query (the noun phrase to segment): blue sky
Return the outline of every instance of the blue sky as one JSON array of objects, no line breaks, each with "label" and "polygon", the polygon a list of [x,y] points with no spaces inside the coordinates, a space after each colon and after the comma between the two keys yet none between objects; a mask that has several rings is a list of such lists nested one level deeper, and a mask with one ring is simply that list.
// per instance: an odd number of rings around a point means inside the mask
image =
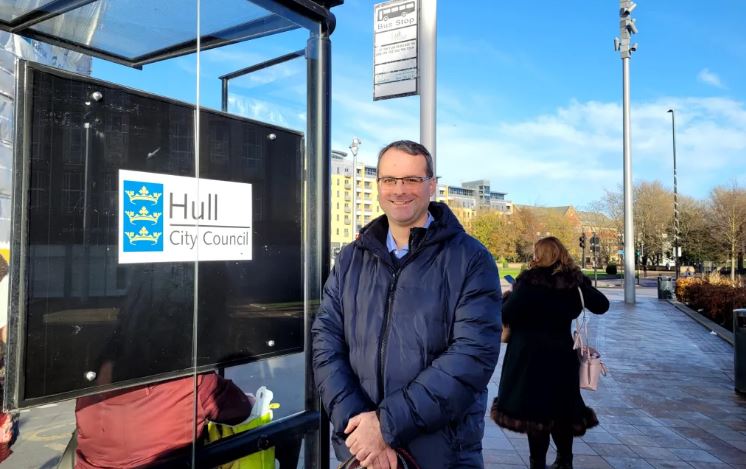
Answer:
[{"label": "blue sky", "polygon": [[[513,2],[478,0],[440,0],[438,6],[438,55],[437,152],[438,174],[443,182],[455,185],[474,179],[489,179],[493,190],[505,192],[517,204],[584,206],[602,196],[605,189],[615,190],[622,181],[622,61],[613,48],[613,38],[619,34],[618,0]],[[678,192],[703,199],[715,185],[746,182],[746,1],[719,0],[705,4],[689,0],[640,0],[634,14],[640,32],[632,39],[640,44],[630,63],[633,176],[635,180],[659,180],[672,187],[671,107],[676,109]],[[338,24],[333,36],[333,149],[346,150],[355,135],[363,141],[358,157],[373,165],[378,149],[393,139],[419,139],[419,97],[372,102],[373,1],[349,0],[334,10]],[[230,109],[238,113],[296,129],[305,130],[305,82],[303,61],[296,61],[232,83]],[[304,47],[307,33],[299,30],[280,37],[270,37],[201,54],[200,101],[203,106],[219,107],[219,75]],[[94,76],[194,103],[196,97],[195,56],[147,66],[142,72],[95,60]]]}]

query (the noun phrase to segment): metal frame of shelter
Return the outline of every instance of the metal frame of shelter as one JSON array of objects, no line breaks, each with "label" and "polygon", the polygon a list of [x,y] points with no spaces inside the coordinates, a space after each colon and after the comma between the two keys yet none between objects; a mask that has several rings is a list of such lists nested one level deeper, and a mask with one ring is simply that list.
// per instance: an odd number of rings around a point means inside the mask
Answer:
[{"label": "metal frame of shelter", "polygon": [[[195,467],[213,467],[273,446],[277,447],[277,458],[296,465],[300,442],[305,436],[304,467],[328,468],[329,459],[329,427],[314,386],[311,368],[310,329],[314,310],[320,299],[323,283],[329,270],[329,170],[331,150],[330,123],[331,99],[331,35],[335,26],[335,18],[330,9],[341,4],[344,0],[249,0],[253,4],[266,10],[270,14],[165,47],[156,47],[144,54],[128,56],[73,40],[63,34],[53,34],[34,28],[41,23],[103,0],[51,0],[31,10],[22,12],[11,20],[0,18],[0,29],[88,55],[139,69],[144,65],[201,51],[302,28],[310,32],[306,48],[220,77],[223,85],[223,98],[227,98],[227,83],[229,79],[304,55],[307,62],[307,122],[305,144],[304,217],[307,221],[303,236],[305,275],[304,285],[306,309],[305,322],[305,378],[306,398],[304,411],[275,421],[263,426],[197,449],[194,457]],[[184,453],[183,467],[191,465],[191,454]],[[281,447],[295,455],[282,455]]]}]

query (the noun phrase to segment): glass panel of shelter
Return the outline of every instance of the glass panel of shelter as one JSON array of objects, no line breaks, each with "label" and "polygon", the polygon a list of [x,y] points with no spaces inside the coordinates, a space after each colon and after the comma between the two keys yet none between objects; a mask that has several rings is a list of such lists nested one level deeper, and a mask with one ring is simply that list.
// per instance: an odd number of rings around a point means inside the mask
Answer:
[{"label": "glass panel of shelter", "polygon": [[[210,424],[209,440],[300,413],[305,409],[304,318],[307,309],[304,300],[304,251],[303,182],[307,102],[305,48],[310,32],[296,24],[284,32],[200,52],[200,89],[201,103],[199,185],[200,200],[208,203],[221,188],[215,181],[238,184],[237,199],[220,196],[214,204],[219,216],[199,219],[200,255],[212,259],[217,246],[224,250],[226,260],[199,262],[196,353],[198,367],[219,362],[219,372],[242,390],[255,396],[257,401],[248,420],[239,426]],[[275,456],[284,468],[297,465],[302,458],[299,440],[251,457],[264,461],[265,467],[274,467]],[[267,65],[278,58],[296,52],[288,61]],[[224,82],[227,94],[219,92]],[[231,76],[248,68],[248,73]],[[299,18],[283,12],[291,20]]]},{"label": "glass panel of shelter", "polygon": [[[33,409],[17,415],[23,449],[17,447],[3,464],[9,467],[42,467],[57,459],[58,467],[72,467],[76,459],[103,467],[150,464],[182,453],[189,457],[193,446],[195,371],[193,337],[198,254],[189,252],[173,263],[159,255],[165,253],[166,189],[172,177],[196,181],[195,108],[197,61],[194,55],[172,59],[170,68],[144,68],[136,82],[127,82],[124,67],[17,36],[1,53],[25,60],[16,71],[19,82],[13,148],[14,189],[10,252],[11,297],[19,299],[10,316],[9,366],[15,367],[7,406]],[[108,6],[118,2],[95,2],[34,26],[54,33],[75,32],[75,40],[97,43],[112,33],[104,26]],[[185,36],[197,37],[197,0],[179,1],[182,14],[193,18],[180,29]],[[145,17],[134,15],[128,19],[133,28],[148,24]],[[35,434],[53,434],[41,443],[31,437]],[[41,410],[35,406],[60,401],[59,405]],[[120,31],[122,45],[129,41]]]},{"label": "glass panel of shelter", "polygon": [[[12,230],[11,293],[21,300],[10,326],[14,331],[10,349],[22,351],[11,360],[18,370],[11,394],[14,409],[68,399],[59,409],[72,438],[63,431],[56,451],[66,446],[60,467],[70,467],[76,456],[105,467],[192,459],[206,440],[209,420],[234,424],[248,413],[245,392],[262,396],[258,422],[267,422],[268,389],[281,406],[273,411],[275,419],[300,413],[305,407],[304,320],[318,299],[320,249],[304,242],[320,238],[320,220],[307,216],[309,206],[319,206],[318,192],[309,194],[303,175],[308,163],[304,152],[308,93],[305,52],[310,22],[285,10],[268,11],[244,0],[220,1],[117,2],[100,0],[34,25],[34,32],[52,34],[143,63],[172,55],[176,58],[137,72],[95,58],[90,67],[67,67],[83,76],[32,64],[22,68],[23,102],[15,123],[24,129],[16,149],[15,211]],[[219,76],[293,51],[301,53],[284,63],[260,70],[236,85],[226,113],[219,112]],[[68,52],[29,41],[25,58],[59,66],[72,61]],[[213,51],[179,56],[189,45],[179,41],[208,35],[210,43],[197,42],[198,50],[249,38],[268,37]],[[155,15],[172,16],[174,28],[163,35],[150,24]],[[213,436],[246,429],[214,426]],[[227,16],[240,17],[238,28],[222,22]],[[32,412],[26,414],[25,431],[34,431]],[[154,53],[141,46],[151,41],[163,46]],[[0,9],[0,21],[20,15]],[[36,451],[40,466],[50,459],[43,451]]]}]

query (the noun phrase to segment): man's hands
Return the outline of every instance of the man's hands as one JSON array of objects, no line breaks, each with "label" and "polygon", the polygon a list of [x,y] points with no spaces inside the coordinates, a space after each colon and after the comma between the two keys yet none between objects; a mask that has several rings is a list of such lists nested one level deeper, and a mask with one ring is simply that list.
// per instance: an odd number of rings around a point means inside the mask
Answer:
[{"label": "man's hands", "polygon": [[345,442],[351,452],[364,468],[383,469],[397,469],[397,457],[395,451],[385,443],[383,439],[378,418],[373,411],[359,414],[349,420],[348,425],[344,431],[348,436]]}]

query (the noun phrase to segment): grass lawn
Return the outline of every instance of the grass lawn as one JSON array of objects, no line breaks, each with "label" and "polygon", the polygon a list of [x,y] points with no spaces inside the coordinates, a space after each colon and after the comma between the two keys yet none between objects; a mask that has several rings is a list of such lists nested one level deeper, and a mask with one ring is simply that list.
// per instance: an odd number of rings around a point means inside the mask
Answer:
[{"label": "grass lawn", "polygon": [[500,276],[503,277],[506,275],[510,275],[514,278],[516,278],[520,272],[520,268],[505,268],[501,267],[498,263],[498,268]]},{"label": "grass lawn", "polygon": [[[504,268],[498,265],[499,273],[502,278],[506,275],[510,275],[514,278],[516,278],[520,272],[520,268]],[[610,275],[606,274],[605,269],[598,269],[597,272],[598,278],[600,279],[623,278],[623,269],[619,271],[618,275]],[[583,273],[589,277],[594,278],[593,269],[583,269]]]}]

